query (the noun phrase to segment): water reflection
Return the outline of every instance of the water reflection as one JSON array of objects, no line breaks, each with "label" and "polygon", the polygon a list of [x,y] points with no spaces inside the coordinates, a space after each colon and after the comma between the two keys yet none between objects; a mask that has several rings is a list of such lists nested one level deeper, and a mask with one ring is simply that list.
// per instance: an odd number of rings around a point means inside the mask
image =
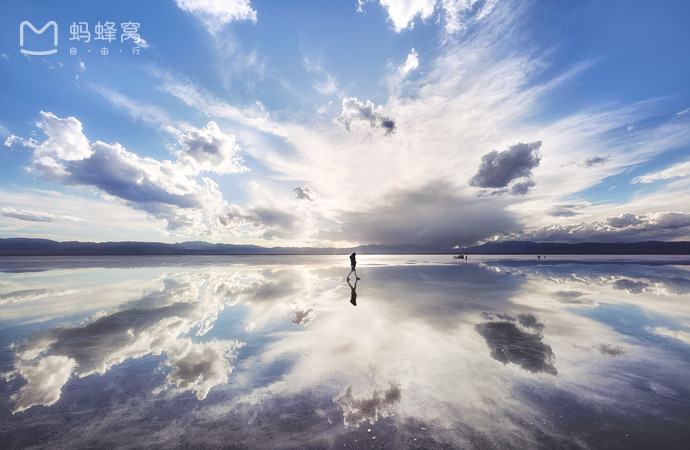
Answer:
[{"label": "water reflection", "polygon": [[557,371],[553,364],[555,357],[550,346],[542,343],[544,325],[538,322],[532,314],[521,314],[515,317],[504,314],[497,314],[496,321],[492,315],[486,314],[490,321],[474,326],[478,333],[484,337],[491,351],[491,357],[503,363],[514,363],[531,372],[544,372],[553,375],[557,375]]},{"label": "water reflection", "polygon": [[355,280],[354,287],[351,283],[349,279],[347,279],[347,282],[351,290],[350,299],[350,303],[354,306],[358,305],[357,304],[357,295],[356,290],[358,280],[359,281],[359,277]]},{"label": "water reflection", "polygon": [[440,257],[387,257],[376,260],[362,256],[358,269],[366,273],[366,302],[357,302],[357,285],[344,280],[341,257],[291,257],[288,265],[279,259],[245,258],[183,263],[164,259],[132,269],[107,265],[97,268],[53,264],[44,271],[0,273],[3,388],[3,434],[9,448],[51,443],[58,447],[123,445],[192,446],[288,447],[293,446],[475,447],[571,447],[611,445],[630,446],[662,443],[667,447],[681,446],[690,424],[690,303],[687,265],[567,264],[551,258],[546,261],[475,261],[459,265]]}]

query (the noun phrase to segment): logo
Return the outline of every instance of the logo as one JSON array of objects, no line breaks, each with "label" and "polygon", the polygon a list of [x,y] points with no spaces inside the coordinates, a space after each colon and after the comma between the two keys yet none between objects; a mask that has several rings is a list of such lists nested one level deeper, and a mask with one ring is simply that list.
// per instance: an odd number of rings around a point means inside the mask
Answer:
[{"label": "logo", "polygon": [[20,47],[24,47],[24,31],[27,26],[36,34],[43,34],[49,27],[53,26],[53,46],[56,47],[49,50],[29,50],[21,48],[19,52],[30,55],[47,55],[57,53],[58,39],[58,24],[54,21],[49,21],[39,30],[28,21],[23,21],[20,25]]}]

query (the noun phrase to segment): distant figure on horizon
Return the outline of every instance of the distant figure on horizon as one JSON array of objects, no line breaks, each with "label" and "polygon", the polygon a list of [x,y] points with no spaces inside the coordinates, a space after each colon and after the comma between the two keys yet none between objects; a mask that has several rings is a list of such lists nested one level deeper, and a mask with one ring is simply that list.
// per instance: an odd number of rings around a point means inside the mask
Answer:
[{"label": "distant figure on horizon", "polygon": [[357,274],[356,269],[356,254],[354,251],[350,256],[351,266],[351,270],[347,277],[348,282],[350,279],[350,275],[354,272],[356,279],[357,280],[361,280],[360,279]]},{"label": "distant figure on horizon", "polygon": [[350,279],[348,277],[347,282],[351,289],[351,297],[350,302],[353,306],[357,306],[356,300],[357,298],[356,288],[357,286],[357,280],[359,280],[359,278],[356,279],[354,286],[350,283]]}]

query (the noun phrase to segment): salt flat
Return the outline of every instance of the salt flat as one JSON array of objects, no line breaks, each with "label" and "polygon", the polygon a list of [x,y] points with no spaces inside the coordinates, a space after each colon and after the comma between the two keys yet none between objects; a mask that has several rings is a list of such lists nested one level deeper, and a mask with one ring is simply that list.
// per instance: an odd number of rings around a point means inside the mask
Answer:
[{"label": "salt flat", "polygon": [[3,258],[0,262],[0,297],[1,447],[215,447],[287,448],[291,447],[478,448],[636,447],[683,448],[690,436],[690,267],[681,257],[600,257],[470,256],[467,262],[454,261],[449,255],[358,255],[360,280],[347,282],[348,256],[77,257]]}]

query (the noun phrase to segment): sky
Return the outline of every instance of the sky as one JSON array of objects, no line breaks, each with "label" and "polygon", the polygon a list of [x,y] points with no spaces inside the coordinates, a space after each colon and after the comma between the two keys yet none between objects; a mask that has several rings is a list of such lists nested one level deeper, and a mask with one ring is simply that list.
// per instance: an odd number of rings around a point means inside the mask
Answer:
[{"label": "sky", "polygon": [[71,241],[196,241],[273,246],[343,247],[368,244],[415,244],[449,249],[491,241],[522,239],[553,242],[690,240],[690,2],[604,1],[554,2],[482,0],[349,0],[343,1],[173,0],[169,1],[69,2],[3,1],[0,14],[0,237],[29,237]]}]

